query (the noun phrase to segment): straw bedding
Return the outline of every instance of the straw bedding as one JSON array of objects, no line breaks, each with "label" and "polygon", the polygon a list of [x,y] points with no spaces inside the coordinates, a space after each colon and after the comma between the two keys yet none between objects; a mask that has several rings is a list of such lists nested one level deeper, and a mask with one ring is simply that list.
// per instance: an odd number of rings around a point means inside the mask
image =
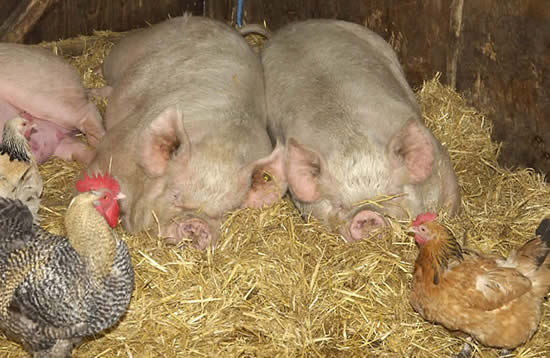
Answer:
[{"label": "straw bedding", "polygon": [[[147,232],[132,236],[117,228],[118,232],[129,245],[136,274],[135,288],[129,310],[118,325],[98,337],[87,339],[74,351],[74,357],[373,357],[447,357],[459,351],[465,336],[452,334],[443,328],[426,322],[412,310],[407,301],[413,265],[418,251],[412,238],[405,233],[409,223],[394,221],[383,239],[372,239],[348,245],[313,219],[304,220],[287,198],[264,210],[245,209],[229,214],[223,226],[223,233],[214,252],[200,252],[185,246],[171,247]],[[550,187],[532,170],[508,170],[497,165],[499,146],[490,140],[491,124],[452,90],[441,85],[436,77],[416,92],[427,124],[448,150],[458,176],[462,197],[462,212],[459,217],[443,219],[458,238],[465,239],[469,247],[485,252],[506,254],[532,236],[541,218],[550,213]],[[64,232],[62,218],[72,195],[74,182],[82,168],[78,164],[52,159],[40,167],[45,186],[41,212],[45,229],[60,234]],[[85,87],[97,87],[103,84],[101,76],[94,71],[118,34],[98,32],[95,36],[72,39],[86,46],[82,56],[67,57],[81,73]],[[543,319],[537,333],[529,343],[515,351],[518,357],[544,357],[550,349],[550,311],[546,302]],[[0,357],[25,357],[19,345],[6,340],[0,334]],[[477,357],[496,357],[496,350],[475,346]],[[63,42],[41,44],[52,49],[63,49]],[[106,103],[97,103],[102,110]]]}]

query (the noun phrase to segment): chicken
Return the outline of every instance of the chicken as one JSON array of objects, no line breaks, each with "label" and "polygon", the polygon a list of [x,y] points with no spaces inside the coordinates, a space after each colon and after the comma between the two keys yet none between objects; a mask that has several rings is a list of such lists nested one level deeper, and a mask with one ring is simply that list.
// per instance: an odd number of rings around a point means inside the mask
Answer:
[{"label": "chicken", "polygon": [[2,142],[0,145],[0,197],[21,200],[30,210],[36,222],[39,222],[38,211],[43,185],[37,164],[31,151],[27,140],[34,126],[27,119],[20,117],[15,117],[5,123],[2,136]]},{"label": "chicken", "polygon": [[77,190],[82,192],[71,201],[65,216],[67,238],[49,233],[33,222],[29,209],[19,200],[0,198],[0,329],[9,337],[21,343],[35,357],[71,357],[73,347],[84,337],[95,334],[114,325],[127,309],[133,288],[134,275],[127,246],[111,228],[117,225],[118,213],[119,185],[111,176],[85,177],[77,183]]},{"label": "chicken", "polygon": [[465,332],[486,346],[512,349],[527,342],[537,330],[541,316],[541,305],[545,295],[550,291],[550,219],[544,219],[537,230],[537,236],[509,255],[507,259],[483,255],[463,249],[447,229],[435,221],[436,214],[426,213],[418,216],[412,223],[411,230],[420,249],[415,265],[411,293],[409,299],[411,305],[423,318],[429,321],[439,323],[448,329]]}]

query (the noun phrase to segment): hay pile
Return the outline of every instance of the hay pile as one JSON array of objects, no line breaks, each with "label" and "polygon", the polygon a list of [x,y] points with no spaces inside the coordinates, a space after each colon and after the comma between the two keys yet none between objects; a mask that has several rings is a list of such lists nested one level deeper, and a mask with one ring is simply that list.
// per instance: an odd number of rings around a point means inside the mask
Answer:
[{"label": "hay pile", "polygon": [[[285,199],[264,210],[246,209],[229,214],[215,252],[201,252],[184,247],[167,247],[162,241],[146,232],[131,237],[117,228],[130,247],[136,275],[135,289],[129,310],[119,325],[95,339],[88,339],[75,350],[74,357],[356,357],[373,356],[396,357],[447,357],[460,350],[464,337],[454,336],[440,326],[429,324],[412,311],[407,300],[413,264],[418,251],[412,238],[405,233],[409,222],[392,222],[393,232],[382,240],[367,240],[351,245],[345,243],[314,221],[305,222],[291,203]],[[428,125],[449,151],[457,173],[462,194],[463,210],[459,217],[445,220],[457,238],[466,237],[469,247],[486,252],[507,253],[530,237],[541,218],[550,213],[550,188],[541,177],[530,170],[509,171],[498,166],[496,158],[500,147],[490,140],[491,125],[453,91],[440,85],[436,77],[417,92]],[[77,164],[52,159],[41,167],[45,188],[41,211],[46,229],[63,233],[62,219],[80,169]],[[109,33],[94,36],[93,46],[86,49],[83,56],[68,58],[80,70],[86,87],[98,87],[102,80],[93,72],[110,46]],[[545,314],[537,334],[527,345],[516,350],[519,357],[543,357],[550,351],[550,311],[545,303]],[[0,357],[23,357],[23,352],[18,345],[0,338]],[[477,356],[496,357],[498,351],[477,346]]]}]

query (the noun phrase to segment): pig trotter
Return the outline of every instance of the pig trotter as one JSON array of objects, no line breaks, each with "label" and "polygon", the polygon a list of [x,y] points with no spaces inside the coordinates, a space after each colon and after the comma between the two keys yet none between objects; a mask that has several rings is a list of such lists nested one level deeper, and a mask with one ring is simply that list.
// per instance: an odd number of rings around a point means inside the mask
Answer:
[{"label": "pig trotter", "polygon": [[168,232],[173,234],[169,234],[164,240],[169,244],[177,244],[185,238],[191,240],[193,248],[203,250],[212,245],[212,236],[207,223],[200,219],[196,218],[192,218],[173,224],[176,225],[175,231],[173,227],[168,229]]},{"label": "pig trotter", "polygon": [[88,146],[77,138],[72,136],[63,138],[55,150],[54,155],[64,160],[75,160],[87,166],[93,159],[95,155],[95,150]]}]

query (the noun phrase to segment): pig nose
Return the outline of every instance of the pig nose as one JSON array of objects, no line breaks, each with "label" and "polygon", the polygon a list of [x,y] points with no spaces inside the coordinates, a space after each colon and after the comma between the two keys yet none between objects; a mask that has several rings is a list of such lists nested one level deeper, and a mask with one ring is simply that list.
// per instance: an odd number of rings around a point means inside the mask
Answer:
[{"label": "pig nose", "polygon": [[382,215],[374,211],[368,210],[361,210],[354,216],[351,222],[349,229],[352,241],[360,240],[366,236],[371,232],[376,229],[381,228],[387,226],[387,222]]}]

